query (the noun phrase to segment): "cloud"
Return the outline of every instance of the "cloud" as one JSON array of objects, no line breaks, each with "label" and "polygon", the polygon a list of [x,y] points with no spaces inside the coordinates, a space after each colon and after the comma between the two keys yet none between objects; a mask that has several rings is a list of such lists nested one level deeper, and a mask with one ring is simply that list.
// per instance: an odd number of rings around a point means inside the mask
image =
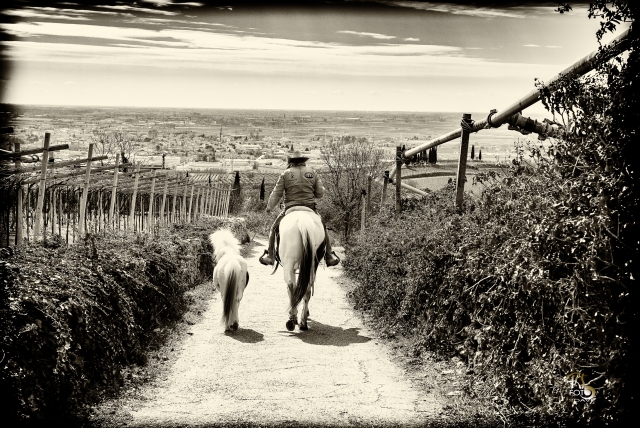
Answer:
[{"label": "cloud", "polygon": [[121,5],[98,5],[95,7],[115,10],[126,11],[132,11],[148,13],[153,14],[159,14],[163,15],[172,16],[178,15],[178,13],[176,12],[167,11],[147,8],[143,8],[135,6]]},{"label": "cloud", "polygon": [[50,19],[73,20],[89,20],[89,18],[78,16],[69,15],[61,14],[52,14],[42,13],[35,10],[24,9],[20,10],[12,9],[10,10],[5,10],[3,13],[10,16],[16,16],[21,18],[34,19]]},{"label": "cloud", "polygon": [[372,37],[376,39],[392,39],[396,38],[395,36],[391,36],[375,33],[363,32],[359,32],[347,30],[340,30],[342,31],[337,31],[337,33],[349,34],[361,36]]},{"label": "cloud", "polygon": [[[27,40],[4,41],[0,46],[7,57],[15,61],[53,62],[71,64],[95,64],[126,68],[141,66],[162,69],[180,69],[216,71],[233,73],[295,76],[308,75],[414,77],[445,76],[466,76],[499,78],[517,75],[553,75],[556,70],[552,65],[516,64],[466,57],[464,48],[413,43],[369,45],[356,45],[275,38],[188,29],[151,29],[45,22],[0,24],[0,29],[27,38]],[[67,37],[64,43],[40,43],[30,36],[54,36]],[[97,45],[94,39],[106,39],[110,43]]]},{"label": "cloud", "polygon": [[549,48],[553,48],[553,49],[557,48],[561,48],[561,46],[553,45],[548,45],[544,47]]},{"label": "cloud", "polygon": [[419,10],[471,16],[486,18],[530,18],[536,15],[547,14],[551,13],[555,8],[551,6],[526,6],[506,7],[502,8],[448,3],[409,1],[377,0],[373,0],[389,6],[411,8]]},{"label": "cloud", "polygon": [[417,42],[421,40],[418,38],[405,38],[404,41],[415,42]]},{"label": "cloud", "polygon": [[132,19],[128,20],[127,23],[139,24],[154,25],[162,25],[168,27],[177,24],[200,25],[204,25],[216,27],[235,28],[235,27],[224,24],[199,21],[192,21],[176,19],[157,18],[147,17],[136,17],[132,16]]},{"label": "cloud", "polygon": [[526,47],[541,47],[540,45],[534,44],[526,44],[522,46]]},{"label": "cloud", "polygon": [[203,3],[195,2],[186,2],[176,3],[172,0],[140,0],[144,3],[150,3],[155,5],[159,7],[162,7],[170,5],[175,6],[192,6],[197,7],[205,5]]},{"label": "cloud", "polygon": [[21,37],[44,36],[76,37],[81,38],[92,38],[145,43],[177,47],[188,47],[187,43],[178,41],[166,40],[168,37],[157,31],[125,27],[111,27],[95,25],[78,24],[72,25],[60,23],[46,22],[33,22],[35,23],[21,22],[23,23],[6,24],[0,25],[4,30],[11,34]]}]

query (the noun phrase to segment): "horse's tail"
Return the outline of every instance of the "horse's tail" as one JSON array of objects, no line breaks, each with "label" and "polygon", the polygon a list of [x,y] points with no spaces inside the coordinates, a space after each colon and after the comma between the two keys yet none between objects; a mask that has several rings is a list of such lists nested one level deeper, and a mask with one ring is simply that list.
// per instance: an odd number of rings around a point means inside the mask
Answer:
[{"label": "horse's tail", "polygon": [[232,269],[230,273],[226,279],[227,283],[225,289],[225,293],[223,305],[223,316],[222,320],[225,325],[228,324],[229,318],[231,314],[236,297],[237,292],[236,275],[236,269]]},{"label": "horse's tail", "polygon": [[314,226],[312,221],[308,221],[300,219],[298,225],[302,240],[302,253],[299,268],[299,273],[297,281],[297,285],[294,290],[291,303],[292,307],[296,307],[303,299],[310,285],[314,283],[315,279],[316,267],[317,261],[315,255],[315,250],[316,246],[312,239],[312,235],[309,230]]}]

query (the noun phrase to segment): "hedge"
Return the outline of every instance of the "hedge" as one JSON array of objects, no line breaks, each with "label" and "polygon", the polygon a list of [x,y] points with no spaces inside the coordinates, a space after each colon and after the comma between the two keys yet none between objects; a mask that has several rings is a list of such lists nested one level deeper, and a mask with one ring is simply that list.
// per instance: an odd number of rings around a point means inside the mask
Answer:
[{"label": "hedge", "polygon": [[[617,245],[603,227],[606,221],[595,212],[599,202],[568,197],[561,184],[555,185],[553,174],[541,175],[539,170],[525,171],[517,164],[506,182],[484,176],[485,193],[482,200],[467,198],[465,207],[459,212],[453,206],[451,186],[418,200],[403,200],[404,211],[396,221],[390,209],[372,218],[366,232],[357,244],[348,248],[343,264],[346,272],[358,285],[351,293],[357,308],[368,312],[387,330],[411,337],[417,354],[428,351],[442,357],[461,356],[475,375],[468,377],[467,392],[478,395],[477,385],[484,384],[484,395],[502,398],[520,411],[532,409],[538,415],[584,422],[604,422],[618,419],[633,404],[631,328],[637,312],[629,297],[633,278],[623,265],[612,262],[611,247]],[[597,392],[595,401],[576,400],[570,394],[570,384],[566,376],[578,371]],[[584,204],[594,204],[591,210]]]},{"label": "hedge", "polygon": [[128,364],[145,364],[145,351],[160,329],[180,318],[186,309],[184,291],[212,277],[213,263],[207,235],[221,225],[220,220],[209,220],[197,225],[175,226],[171,231],[154,236],[113,233],[89,237],[85,243],[67,247],[59,242],[30,243],[17,250],[3,249],[0,253],[0,276],[2,283],[0,294],[0,336],[0,387],[3,393],[4,416],[18,421],[43,420],[70,415],[96,400],[101,393],[116,392],[122,383],[121,369]]}]

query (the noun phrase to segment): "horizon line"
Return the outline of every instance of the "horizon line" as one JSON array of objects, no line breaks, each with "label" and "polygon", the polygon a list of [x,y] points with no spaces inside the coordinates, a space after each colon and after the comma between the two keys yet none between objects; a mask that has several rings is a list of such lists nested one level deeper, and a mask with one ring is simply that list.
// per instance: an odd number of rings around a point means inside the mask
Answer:
[{"label": "horizon line", "polygon": [[[352,112],[375,113],[447,113],[451,114],[458,113],[462,113],[462,111],[435,110],[368,110],[344,109],[315,109],[293,108],[261,108],[239,107],[188,107],[166,106],[137,106],[115,105],[92,105],[70,104],[38,104],[22,103],[0,102],[0,105],[25,106],[30,107],[58,107],[81,108],[127,108],[150,109],[180,109],[185,110],[189,109],[210,110],[250,110],[273,111],[306,111],[329,112]],[[473,112],[469,113],[485,113],[479,111]]]}]

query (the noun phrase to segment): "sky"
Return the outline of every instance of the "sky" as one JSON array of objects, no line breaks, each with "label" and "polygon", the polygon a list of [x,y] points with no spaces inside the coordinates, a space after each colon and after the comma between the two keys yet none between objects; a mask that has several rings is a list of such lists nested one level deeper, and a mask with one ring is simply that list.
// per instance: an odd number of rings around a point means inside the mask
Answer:
[{"label": "sky", "polygon": [[[456,2],[451,3],[383,0],[376,1],[210,2],[175,0],[139,0],[135,2],[40,2],[23,0],[0,10],[1,102],[19,104],[255,109],[450,112],[482,112],[506,107],[535,88],[534,78],[546,80],[599,47],[595,36],[599,21],[587,18],[587,5],[571,2],[572,11],[561,14],[556,11],[557,2],[482,3]],[[540,114],[541,105],[530,109]]]}]

